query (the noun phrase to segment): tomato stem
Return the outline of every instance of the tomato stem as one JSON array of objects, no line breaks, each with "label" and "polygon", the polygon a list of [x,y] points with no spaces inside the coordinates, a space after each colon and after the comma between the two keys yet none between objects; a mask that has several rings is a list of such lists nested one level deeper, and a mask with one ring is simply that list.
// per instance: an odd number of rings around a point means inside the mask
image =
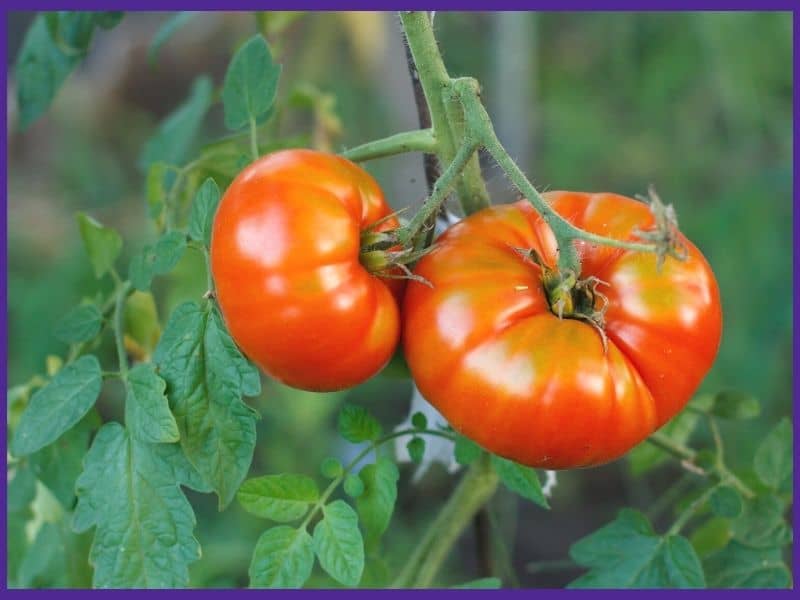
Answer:
[{"label": "tomato stem", "polygon": [[371,141],[340,153],[343,157],[355,162],[362,162],[409,152],[417,151],[427,153],[436,153],[438,149],[438,144],[432,129],[422,129],[398,133],[382,139]]}]

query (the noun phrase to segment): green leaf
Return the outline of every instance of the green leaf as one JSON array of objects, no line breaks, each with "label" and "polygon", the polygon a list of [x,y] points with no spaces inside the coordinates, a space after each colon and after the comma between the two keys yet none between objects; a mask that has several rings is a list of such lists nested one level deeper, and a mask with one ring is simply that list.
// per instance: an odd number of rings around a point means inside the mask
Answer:
[{"label": "green leaf", "polygon": [[724,390],[713,395],[713,402],[708,413],[721,418],[741,420],[754,418],[760,415],[760,404],[758,399],[744,392],[733,390]]},{"label": "green leaf", "polygon": [[11,444],[11,453],[16,456],[26,456],[52,443],[82,419],[95,403],[102,387],[102,371],[97,358],[92,355],[86,355],[67,365],[44,387],[39,389],[32,397],[21,417]]},{"label": "green leaf", "polygon": [[102,325],[102,314],[96,305],[92,304],[84,304],[73,308],[58,324],[54,330],[54,334],[57,339],[67,343],[78,343],[92,339],[99,333]]},{"label": "green leaf", "polygon": [[411,422],[414,428],[421,430],[427,429],[427,418],[423,412],[417,412],[412,415]]},{"label": "green leaf", "polygon": [[495,577],[488,577],[479,579],[453,586],[453,589],[499,589],[502,587],[502,583],[500,579]]},{"label": "green leaf", "polygon": [[334,479],[340,476],[343,472],[343,467],[340,461],[334,457],[327,457],[321,462],[320,470],[323,476],[330,479]]},{"label": "green leaf", "polygon": [[367,410],[362,407],[350,404],[346,404],[339,413],[338,424],[338,429],[341,436],[345,439],[353,443],[358,443],[368,441],[376,441],[382,434],[382,428],[380,424]]},{"label": "green leaf", "polygon": [[89,447],[91,436],[94,430],[99,427],[99,416],[96,411],[92,410],[74,427],[68,431],[52,444],[29,456],[29,462],[33,471],[38,479],[45,485],[64,508],[68,510],[72,508],[75,498],[75,483],[82,469],[82,462]]},{"label": "green leaf", "polygon": [[645,516],[633,509],[622,509],[614,521],[572,545],[569,555],[579,564],[591,570],[568,585],[572,588],[705,588],[704,574],[698,558],[689,541],[678,535],[659,536],[653,530]]},{"label": "green leaf", "polygon": [[283,523],[297,520],[305,515],[311,503],[319,501],[319,490],[313,479],[302,475],[284,474],[262,476],[246,480],[238,490],[237,497],[240,504],[249,512],[259,517]]},{"label": "green leaf", "polygon": [[206,247],[210,246],[212,229],[214,217],[220,200],[220,191],[216,183],[212,178],[207,178],[198,190],[193,201],[188,230],[190,237],[194,240],[203,243]]},{"label": "green leaf", "polygon": [[124,11],[100,11],[94,13],[96,24],[104,29],[111,29],[120,23],[124,16]]},{"label": "green leaf", "polygon": [[697,553],[701,558],[705,558],[710,554],[723,548],[732,539],[731,524],[730,519],[719,517],[713,517],[706,521],[692,532],[690,539],[692,545]]},{"label": "green leaf", "polygon": [[704,564],[709,586],[715,588],[786,588],[791,586],[791,573],[783,561],[781,549],[777,548],[752,548],[733,540],[727,546],[707,559]]},{"label": "green leaf", "polygon": [[413,437],[407,444],[407,448],[411,461],[417,464],[421,463],[424,457],[426,446],[425,439],[418,437]]},{"label": "green leaf", "polygon": [[6,520],[7,528],[6,539],[8,583],[9,587],[16,585],[14,581],[20,565],[24,558],[28,544],[26,532],[26,524],[34,517],[30,506],[34,499],[36,492],[36,477],[31,469],[18,465],[13,470],[8,470],[7,491]]},{"label": "green leaf", "polygon": [[185,234],[178,231],[171,231],[162,235],[154,246],[147,245],[140,253],[133,256],[129,269],[129,278],[134,288],[141,291],[146,291],[150,287],[153,276],[167,274],[175,267],[182,257],[187,245]]},{"label": "green leaf", "polygon": [[93,267],[96,277],[99,278],[106,273],[111,270],[122,249],[122,238],[114,229],[104,226],[89,216],[78,212],[76,216],[85,250]]},{"label": "green leaf", "polygon": [[162,443],[177,442],[179,438],[178,426],[170,410],[165,394],[166,382],[156,373],[154,365],[150,363],[139,363],[128,372],[126,384],[127,392],[125,407],[125,417],[126,425],[132,435],[143,442],[150,443]]},{"label": "green leaf", "polygon": [[520,465],[514,462],[492,454],[491,461],[498,475],[505,486],[512,491],[544,508],[550,508],[547,500],[542,492],[541,485],[538,475],[534,469]]},{"label": "green leaf", "polygon": [[371,545],[378,541],[389,526],[397,498],[397,483],[399,479],[399,472],[395,462],[385,457],[381,457],[373,464],[367,465],[360,470],[359,477],[364,485],[364,492],[356,499],[356,508],[365,533],[367,545]]},{"label": "green leaf", "polygon": [[[633,476],[639,476],[655,468],[669,459],[669,455],[658,447],[645,440],[628,453],[627,457]],[[676,443],[685,444],[694,430],[701,415],[687,407],[680,413],[661,428],[660,432],[667,436]],[[699,397],[691,404],[695,407],[698,403],[702,406],[709,406],[711,397]]]},{"label": "green leaf", "polygon": [[40,14],[34,20],[27,32],[18,55],[15,67],[17,86],[17,104],[19,108],[20,127],[24,129],[46,112],[61,86],[82,57],[78,54],[67,55],[53,42],[44,15]]},{"label": "green leaf", "polygon": [[166,182],[166,178],[170,170],[168,165],[163,162],[153,162],[149,167],[147,173],[145,187],[145,193],[148,209],[148,216],[154,220],[158,220],[164,210],[168,194],[168,190]]},{"label": "green leaf", "polygon": [[314,550],[323,569],[336,581],[348,587],[357,587],[363,573],[365,560],[363,540],[358,525],[358,518],[356,513],[345,501],[337,500],[323,507],[323,519],[318,522],[314,529],[313,538]]},{"label": "green leaf", "polygon": [[224,109],[224,120],[227,128],[233,130],[241,129],[266,114],[276,99],[278,81],[281,73],[281,66],[273,64],[268,45],[262,36],[257,34],[244,43],[232,58],[225,75],[222,93]]},{"label": "green leaf", "polygon": [[793,463],[792,449],[793,445],[793,437],[792,426],[789,420],[784,418],[767,436],[756,451],[754,462],[755,471],[761,481],[772,489],[781,492],[791,491]]},{"label": "green leaf", "polygon": [[180,431],[180,443],[188,459],[218,494],[220,507],[227,506],[247,473],[252,459],[256,439],[255,426],[256,414],[241,399],[243,393],[253,391],[257,382],[252,379],[250,365],[239,352],[226,330],[218,313],[210,307],[203,309],[195,302],[186,302],[174,310],[167,324],[154,354],[154,360],[167,384],[167,394]]},{"label": "green leaf", "polygon": [[350,474],[345,478],[343,487],[346,494],[352,498],[358,498],[364,493],[365,487],[363,482],[359,476]]},{"label": "green leaf", "polygon": [[204,120],[212,101],[212,84],[210,78],[205,75],[195,80],[187,100],[168,116],[159,126],[155,133],[146,143],[139,158],[139,166],[146,171],[153,163],[162,162],[175,165],[183,164]]},{"label": "green leaf", "polygon": [[455,458],[458,463],[463,466],[467,466],[476,460],[481,455],[482,449],[476,443],[462,435],[458,435],[455,442],[454,453]]},{"label": "green leaf", "polygon": [[173,34],[190,20],[190,19],[198,13],[191,11],[181,11],[166,19],[154,36],[148,48],[148,60],[151,64],[156,62],[159,53],[161,48],[164,44]]},{"label": "green leaf", "polygon": [[314,562],[314,556],[312,539],[304,529],[296,529],[286,526],[278,526],[265,531],[260,537],[255,548],[249,570],[250,588],[301,588],[310,576]]},{"label": "green leaf", "polygon": [[[186,485],[200,491],[206,491],[202,481],[186,461],[177,444],[148,444],[139,432],[129,430],[112,421],[103,426],[97,434],[86,457],[83,471],[76,484],[78,501],[73,518],[73,527],[80,532],[95,526],[95,535],[90,554],[90,561],[94,568],[93,586],[100,588],[132,588],[185,587],[189,582],[188,564],[200,558],[200,546],[192,535],[196,521],[192,508],[179,486]],[[137,401],[139,396],[129,397],[128,401]]]},{"label": "green leaf", "polygon": [[782,547],[790,543],[792,538],[792,533],[783,516],[784,506],[780,499],[772,495],[756,496],[756,498],[745,503],[743,512],[740,517],[733,521],[732,530],[734,538],[743,544],[756,548]]},{"label": "green leaf", "polygon": [[720,517],[731,518],[737,517],[742,512],[742,499],[739,493],[734,487],[723,485],[715,488],[710,498],[710,507],[713,513]]},{"label": "green leaf", "polygon": [[45,13],[48,31],[54,43],[67,55],[83,55],[88,51],[94,31],[95,23],[95,13],[84,11],[59,11]]}]

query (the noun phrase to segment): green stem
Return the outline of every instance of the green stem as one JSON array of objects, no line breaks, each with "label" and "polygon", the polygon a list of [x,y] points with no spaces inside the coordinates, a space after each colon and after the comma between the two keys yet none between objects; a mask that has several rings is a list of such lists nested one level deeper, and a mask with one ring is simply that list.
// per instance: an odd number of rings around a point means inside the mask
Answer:
[{"label": "green stem", "polygon": [[391,586],[395,588],[404,587],[422,588],[430,586],[454,544],[480,508],[489,500],[496,490],[499,483],[499,477],[492,468],[488,454],[484,453],[480,458],[473,463],[441,510],[412,554],[401,573]]},{"label": "green stem", "polygon": [[124,345],[124,306],[128,293],[131,289],[131,283],[126,281],[119,286],[116,297],[114,316],[114,334],[120,374],[123,378],[127,375],[128,367],[127,357]]},{"label": "green stem", "polygon": [[253,160],[257,160],[259,158],[259,154],[257,138],[257,131],[255,118],[251,116],[250,121],[250,138],[251,152]]},{"label": "green stem", "polygon": [[693,502],[681,513],[667,533],[667,535],[677,535],[688,522],[705,503],[706,503],[717,486],[715,485],[709,488]]},{"label": "green stem", "polygon": [[439,149],[431,128],[398,133],[388,137],[363,144],[341,153],[343,157],[355,162],[361,162],[416,151],[427,153],[434,153]]},{"label": "green stem", "polygon": [[[463,118],[458,102],[451,102],[452,94],[449,93],[451,81],[444,64],[434,35],[430,20],[426,12],[418,11],[402,11],[400,17],[405,34],[430,113],[433,133],[438,145],[437,156],[441,164],[450,164],[453,160],[460,144],[459,131],[454,131],[450,124],[460,122]],[[462,176],[456,181],[456,188],[460,202],[465,214],[470,214],[478,209],[489,205],[488,194],[481,175],[477,154],[465,166]]]}]

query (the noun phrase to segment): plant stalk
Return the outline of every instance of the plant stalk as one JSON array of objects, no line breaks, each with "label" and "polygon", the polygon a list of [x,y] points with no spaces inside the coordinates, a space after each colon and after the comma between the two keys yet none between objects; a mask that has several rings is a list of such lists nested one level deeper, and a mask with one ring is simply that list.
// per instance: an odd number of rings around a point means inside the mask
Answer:
[{"label": "plant stalk", "polygon": [[343,157],[355,162],[361,162],[391,156],[402,153],[417,151],[428,153],[435,153],[438,147],[432,129],[422,129],[394,134],[386,138],[365,143],[341,153]]}]

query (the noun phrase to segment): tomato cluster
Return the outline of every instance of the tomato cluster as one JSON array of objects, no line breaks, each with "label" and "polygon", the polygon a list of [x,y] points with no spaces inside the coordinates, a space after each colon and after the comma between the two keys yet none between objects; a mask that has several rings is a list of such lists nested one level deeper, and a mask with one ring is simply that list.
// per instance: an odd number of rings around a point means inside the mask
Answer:
[{"label": "tomato cluster", "polygon": [[[462,220],[438,238],[433,249],[418,262],[404,295],[394,281],[368,271],[360,259],[360,237],[371,227],[384,231],[398,226],[376,182],[359,167],[339,157],[306,150],[290,150],[267,155],[244,170],[226,191],[215,220],[211,252],[218,301],[231,333],[244,352],[266,372],[291,386],[314,390],[340,389],[356,385],[380,371],[397,349],[402,323],[402,348],[415,381],[423,395],[448,419],[452,427],[492,452],[530,466],[558,469],[598,465],[618,458],[683,409],[714,361],[721,335],[720,297],[714,275],[700,251],[679,233],[678,242],[686,251],[686,260],[667,259],[661,266],[653,254],[575,241],[581,264],[581,279],[554,303],[547,277],[557,270],[557,243],[548,225],[527,201],[485,209]],[[655,226],[648,205],[620,195],[550,192],[544,198],[557,213],[580,229],[618,240],[633,240],[638,232]]]}]

